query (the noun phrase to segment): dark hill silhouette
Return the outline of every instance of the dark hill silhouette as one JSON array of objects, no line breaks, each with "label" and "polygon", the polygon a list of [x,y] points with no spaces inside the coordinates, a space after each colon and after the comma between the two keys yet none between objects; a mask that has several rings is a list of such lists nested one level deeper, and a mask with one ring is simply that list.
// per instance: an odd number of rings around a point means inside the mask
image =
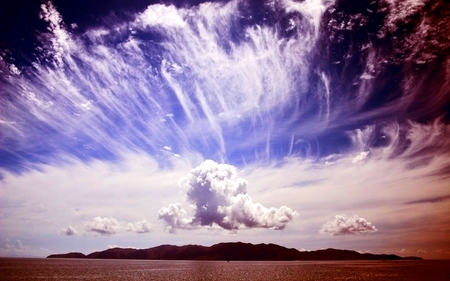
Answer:
[{"label": "dark hill silhouette", "polygon": [[312,251],[301,251],[291,248],[287,248],[274,244],[255,244],[237,242],[215,244],[209,247],[196,245],[175,246],[171,245],[163,245],[146,249],[118,248],[114,248],[96,252],[86,255],[79,253],[57,254],[48,256],[47,258],[79,258],[102,259],[131,259],[154,260],[232,260],[249,261],[253,260],[257,261],[268,260],[272,261],[301,260],[387,260],[422,259],[418,257],[409,257],[405,258],[395,255],[362,254],[355,251],[332,249],[327,249]]},{"label": "dark hill silhouette", "polygon": [[50,258],[55,257],[60,258],[86,258],[86,255],[82,254],[84,253],[75,252],[72,252],[64,254],[51,255],[46,258]]}]

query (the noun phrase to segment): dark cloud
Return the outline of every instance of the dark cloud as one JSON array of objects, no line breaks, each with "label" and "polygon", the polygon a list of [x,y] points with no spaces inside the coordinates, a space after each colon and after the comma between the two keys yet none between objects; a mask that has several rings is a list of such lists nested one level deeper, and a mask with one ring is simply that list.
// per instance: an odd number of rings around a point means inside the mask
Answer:
[{"label": "dark cloud", "polygon": [[246,191],[247,183],[244,179],[238,177],[235,166],[223,164],[219,164],[211,160],[206,160],[180,180],[179,184],[187,193],[187,198],[194,208],[194,216],[191,218],[187,218],[187,212],[183,209],[179,203],[173,204],[166,208],[161,208],[158,215],[160,219],[164,220],[168,226],[169,231],[173,231],[177,228],[190,228],[200,226],[211,226],[215,224],[227,230],[234,230],[245,227],[250,228],[261,228],[284,229],[287,225],[295,216],[296,212],[285,206],[278,208],[268,208],[259,203],[253,201]]},{"label": "dark cloud", "polygon": [[349,217],[345,215],[335,215],[334,219],[323,224],[319,232],[322,234],[325,234],[333,236],[344,235],[351,235],[365,233],[369,233],[377,231],[376,227],[370,222],[363,218],[356,215]]}]

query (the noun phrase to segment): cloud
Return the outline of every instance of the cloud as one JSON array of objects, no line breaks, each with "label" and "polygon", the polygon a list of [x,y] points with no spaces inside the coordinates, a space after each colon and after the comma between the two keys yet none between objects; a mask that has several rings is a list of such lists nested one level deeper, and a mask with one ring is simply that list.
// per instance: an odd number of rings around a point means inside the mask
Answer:
[{"label": "cloud", "polygon": [[137,249],[136,247],[132,246],[123,246],[115,244],[108,244],[107,247],[107,249],[119,248],[128,249]]},{"label": "cloud", "polygon": [[[115,218],[99,217],[95,217],[86,222],[86,228],[85,226],[86,231],[90,232],[94,232],[103,235],[112,235],[117,233],[121,231],[125,231],[139,233],[147,233],[151,232],[153,228],[151,224],[145,219],[134,223],[128,223],[121,221],[116,220]],[[73,230],[70,226],[65,232],[68,233]],[[67,235],[71,235],[73,234],[65,234]]]},{"label": "cloud", "polygon": [[428,251],[426,250],[419,249],[418,251],[417,249],[417,254],[420,255],[424,255],[428,254]]},{"label": "cloud", "polygon": [[154,4],[156,5],[151,5],[142,13],[138,16],[136,21],[144,27],[160,26],[169,27],[184,27],[186,24],[176,8],[172,5],[168,6],[160,4]]},{"label": "cloud", "polygon": [[8,239],[3,239],[0,244],[0,257],[43,257],[47,256],[51,253],[48,249],[40,247],[35,248],[28,245],[24,245],[20,239],[14,239],[16,240]]},{"label": "cloud", "polygon": [[116,219],[112,218],[106,218],[96,217],[91,219],[86,223],[86,227],[85,229],[90,232],[95,232],[101,235],[111,235],[116,233],[120,228],[120,224]]},{"label": "cloud", "polygon": [[12,241],[9,239],[4,239],[0,245],[0,248],[4,250],[11,251],[23,251],[27,249],[22,243],[21,240],[17,239],[13,241]]},{"label": "cloud", "polygon": [[326,222],[322,227],[319,232],[322,234],[327,234],[331,236],[344,235],[351,235],[363,233],[369,233],[377,231],[376,227],[370,222],[365,219],[360,217],[357,215],[353,215],[352,217],[348,217],[345,215],[336,215],[334,220]]},{"label": "cloud", "polygon": [[406,204],[419,204],[434,203],[438,203],[443,202],[450,199],[450,195],[445,195],[447,196],[442,196],[430,197],[422,199],[410,201],[405,203]]},{"label": "cloud", "polygon": [[297,213],[291,209],[285,206],[278,208],[268,208],[259,203],[255,203],[246,191],[247,183],[244,179],[238,177],[235,167],[227,164],[219,164],[211,160],[206,160],[197,167],[193,169],[184,177],[180,178],[179,185],[186,190],[187,198],[194,208],[194,216],[189,219],[185,218],[187,213],[179,203],[175,204],[171,204],[166,208],[161,208],[158,214],[159,218],[165,221],[168,226],[169,230],[173,232],[175,228],[188,228],[198,226],[211,226],[215,224],[227,230],[236,230],[244,227],[251,228],[261,228],[284,229],[291,220],[295,217]]},{"label": "cloud", "polygon": [[135,223],[128,223],[125,230],[138,233],[147,233],[151,232],[152,228],[151,224],[146,220],[144,218],[143,220]]},{"label": "cloud", "polygon": [[364,151],[360,153],[355,157],[353,158],[352,163],[356,164],[359,163],[363,162],[367,157],[368,157],[369,153],[368,151]]},{"label": "cloud", "polygon": [[[40,237],[40,232],[58,225],[67,226],[67,221],[74,218],[91,218],[100,214],[135,218],[146,212],[156,214],[162,205],[157,217],[168,223],[168,231],[199,226],[207,213],[236,215],[227,221],[217,220],[228,227],[264,224],[245,220],[259,205],[265,214],[271,214],[259,202],[269,202],[273,206],[287,205],[304,214],[303,229],[316,233],[325,216],[344,206],[351,215],[364,207],[365,215],[393,226],[391,230],[400,234],[402,222],[409,221],[410,232],[388,242],[395,243],[423,234],[423,220],[431,230],[448,224],[446,201],[433,206],[448,195],[450,127],[443,119],[434,123],[397,121],[417,115],[419,120],[448,103],[448,71],[440,73],[439,67],[429,72],[415,71],[394,83],[399,87],[384,87],[393,81],[379,79],[390,75],[374,75],[375,79],[354,79],[369,74],[369,65],[384,61],[384,50],[375,49],[376,44],[365,46],[363,64],[345,69],[366,69],[350,75],[335,76],[326,64],[311,60],[321,46],[334,48],[315,38],[331,38],[323,34],[317,35],[325,5],[323,1],[299,1],[283,0],[279,4],[264,6],[271,15],[280,15],[281,22],[257,25],[259,19],[245,20],[253,12],[244,10],[242,2],[207,3],[188,9],[154,4],[130,22],[99,27],[78,35],[67,30],[61,16],[49,1],[42,8],[41,17],[49,27],[48,42],[40,42],[43,52],[30,68],[6,64],[8,74],[0,82],[3,90],[2,101],[6,110],[0,113],[1,152],[11,159],[3,163],[6,170],[1,176],[2,232],[9,237],[20,237],[20,233]],[[236,196],[222,209],[200,213],[195,201],[193,215],[174,202],[183,202],[168,188],[180,175],[169,175],[156,167],[170,167],[179,161],[199,163],[196,157],[226,159],[230,162],[257,166],[262,171],[245,177],[255,189]],[[387,23],[393,27],[417,13],[405,8],[406,14],[396,13],[407,4],[389,10]],[[354,150],[345,145],[347,137],[330,144],[330,134],[349,129],[349,137],[358,147]],[[42,201],[52,208],[53,216],[42,214],[17,204],[37,205]],[[123,158],[134,152],[142,159],[153,154],[155,167],[151,170],[148,163]],[[266,165],[287,157],[298,163],[278,165],[272,175]],[[53,54],[58,62],[57,67],[47,67],[46,57]],[[439,232],[440,240],[433,236],[430,242],[449,241],[444,232]],[[432,67],[447,66],[446,58],[438,58]],[[127,222],[119,222],[118,231],[127,231]],[[411,32],[412,36],[429,36],[429,32]],[[146,230],[132,222],[131,231]],[[341,65],[358,59],[354,57],[340,61]],[[275,240],[278,233],[272,232],[266,240]],[[59,204],[62,198],[71,198],[66,204]],[[14,173],[15,169],[30,170],[25,173]],[[376,98],[382,88],[389,91]],[[396,40],[400,42],[417,42],[421,40]],[[85,228],[71,221],[81,232]],[[284,33],[283,21],[290,23]],[[305,247],[314,248],[314,239]],[[31,227],[23,216],[36,224]],[[73,214],[68,211],[83,206]],[[335,24],[346,23],[344,18]],[[292,241],[299,241],[296,233]],[[68,159],[79,159],[69,164]]]},{"label": "cloud", "polygon": [[22,256],[28,252],[29,251],[29,247],[23,245],[21,241],[22,240],[17,239],[13,241],[10,239],[5,239],[1,242],[0,247],[0,256]]},{"label": "cloud", "polygon": [[78,231],[76,229],[69,225],[66,229],[62,229],[57,233],[64,235],[70,236],[78,234]]},{"label": "cloud", "polygon": [[161,208],[158,212],[158,218],[163,220],[166,224],[166,230],[171,233],[175,233],[177,229],[185,229],[189,228],[190,222],[191,220],[187,219],[187,213],[182,207],[181,203],[176,203],[174,204],[170,204],[169,207],[165,207]]},{"label": "cloud", "polygon": [[49,24],[48,29],[54,36],[50,38],[52,44],[53,52],[56,61],[60,66],[63,62],[63,57],[65,52],[69,49],[70,45],[70,34],[66,31],[61,14],[56,9],[52,2],[49,1],[41,5],[41,11],[39,17],[45,21]]}]

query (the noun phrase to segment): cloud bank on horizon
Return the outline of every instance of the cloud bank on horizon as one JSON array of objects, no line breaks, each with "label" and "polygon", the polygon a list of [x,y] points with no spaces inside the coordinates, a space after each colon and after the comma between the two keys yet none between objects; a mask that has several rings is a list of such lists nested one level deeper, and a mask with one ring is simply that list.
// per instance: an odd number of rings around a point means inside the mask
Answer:
[{"label": "cloud bank on horizon", "polygon": [[[362,251],[377,244],[375,251],[404,248],[449,258],[450,193],[448,189],[450,170],[450,43],[449,4],[444,1],[371,1],[311,0],[253,1],[249,0],[176,2],[128,1],[126,5],[98,6],[106,12],[93,22],[66,1],[54,0],[17,8],[33,10],[35,21],[21,22],[20,26],[29,23],[34,37],[23,35],[24,43],[13,45],[19,33],[0,33],[0,110],[0,218],[2,227],[0,255],[47,252],[39,247],[56,247],[46,243],[45,236],[58,240],[91,241],[79,245],[93,251],[100,240],[105,245],[131,244],[145,248],[141,233],[161,242],[211,243],[217,242],[211,233],[220,233],[230,239],[267,242],[284,240],[288,245],[299,248],[344,247],[349,236]],[[429,221],[427,232],[418,221]],[[13,12],[5,21],[18,21]],[[168,237],[164,230],[178,233]],[[381,241],[391,241],[385,247]]]}]

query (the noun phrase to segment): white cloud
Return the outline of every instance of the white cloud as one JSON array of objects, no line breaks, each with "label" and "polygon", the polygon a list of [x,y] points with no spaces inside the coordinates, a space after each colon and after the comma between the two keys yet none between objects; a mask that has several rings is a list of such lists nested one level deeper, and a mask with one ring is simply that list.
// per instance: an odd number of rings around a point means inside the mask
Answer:
[{"label": "white cloud", "polygon": [[316,37],[319,31],[320,22],[322,14],[326,8],[327,5],[331,4],[331,1],[327,2],[328,1],[318,1],[312,0],[300,1],[284,0],[280,1],[286,10],[286,12],[294,12],[292,11],[302,12],[302,14],[306,14],[309,22],[314,28]]},{"label": "white cloud", "polygon": [[336,215],[332,221],[329,221],[322,225],[320,232],[322,234],[327,234],[332,236],[343,235],[350,235],[364,233],[369,233],[377,231],[376,227],[372,223],[361,217],[356,214],[348,218],[346,215]]},{"label": "white cloud", "polygon": [[178,10],[172,5],[168,6],[160,4],[150,5],[143,13],[138,16],[137,21],[145,27],[156,26],[160,25],[166,27],[182,27],[186,25]]},{"label": "white cloud", "polygon": [[51,38],[52,45],[56,61],[61,65],[63,61],[63,57],[65,52],[69,49],[70,45],[70,35],[66,30],[63,22],[62,17],[55,7],[52,2],[49,1],[41,5],[41,11],[39,15],[41,19],[45,20],[49,25],[48,30],[52,32],[54,37]]},{"label": "white cloud", "polygon": [[138,248],[131,246],[123,246],[115,244],[108,244],[107,247],[107,249],[117,248],[136,249]]},{"label": "white cloud", "polygon": [[[103,235],[112,235],[117,233],[123,231],[133,232],[142,234],[143,233],[148,233],[152,231],[153,227],[146,219],[137,222],[131,223],[132,222],[127,223],[122,221],[119,221],[114,218],[110,217],[95,217],[86,222],[86,231],[90,232],[94,232]],[[74,235],[67,233],[72,233],[72,230],[76,232],[74,234],[78,233],[74,229],[69,226],[69,228],[65,232],[66,235]]]},{"label": "white cloud", "polygon": [[144,219],[140,221],[135,223],[128,223],[125,230],[138,233],[147,233],[151,232],[153,227],[151,225],[147,220]]},{"label": "white cloud", "polygon": [[278,208],[267,208],[259,203],[254,203],[252,199],[247,193],[246,189],[247,185],[247,181],[239,177],[234,166],[223,164],[219,164],[211,160],[206,160],[196,168],[191,170],[186,176],[180,179],[179,184],[186,192],[188,201],[191,203],[194,209],[194,216],[188,220],[186,217],[186,212],[179,203],[175,204],[171,204],[168,208],[161,208],[159,212],[159,218],[165,221],[171,231],[177,228],[187,228],[195,226],[211,226],[215,224],[225,229],[234,230],[245,227],[250,228],[261,228],[284,229],[289,222],[295,217],[297,213],[291,209],[285,206]]},{"label": "white cloud", "polygon": [[353,158],[352,163],[356,164],[359,163],[363,162],[367,157],[368,157],[369,153],[368,151],[362,151],[364,152],[360,152],[357,156]]},{"label": "white cloud", "polygon": [[13,64],[11,64],[9,68],[10,68],[10,71],[12,74],[19,75],[21,74],[21,71]]},{"label": "white cloud", "polygon": [[109,217],[111,218],[108,218],[96,217],[91,219],[86,223],[86,227],[85,229],[90,232],[95,232],[101,235],[110,235],[114,234],[120,229],[120,225],[118,221],[116,219]]},{"label": "white cloud", "polygon": [[174,203],[176,204],[171,204],[167,207],[161,208],[158,212],[158,218],[164,220],[167,225],[166,228],[169,232],[173,233],[178,229],[183,229],[190,228],[189,225],[191,221],[187,217],[187,213],[182,207],[181,203]]}]

